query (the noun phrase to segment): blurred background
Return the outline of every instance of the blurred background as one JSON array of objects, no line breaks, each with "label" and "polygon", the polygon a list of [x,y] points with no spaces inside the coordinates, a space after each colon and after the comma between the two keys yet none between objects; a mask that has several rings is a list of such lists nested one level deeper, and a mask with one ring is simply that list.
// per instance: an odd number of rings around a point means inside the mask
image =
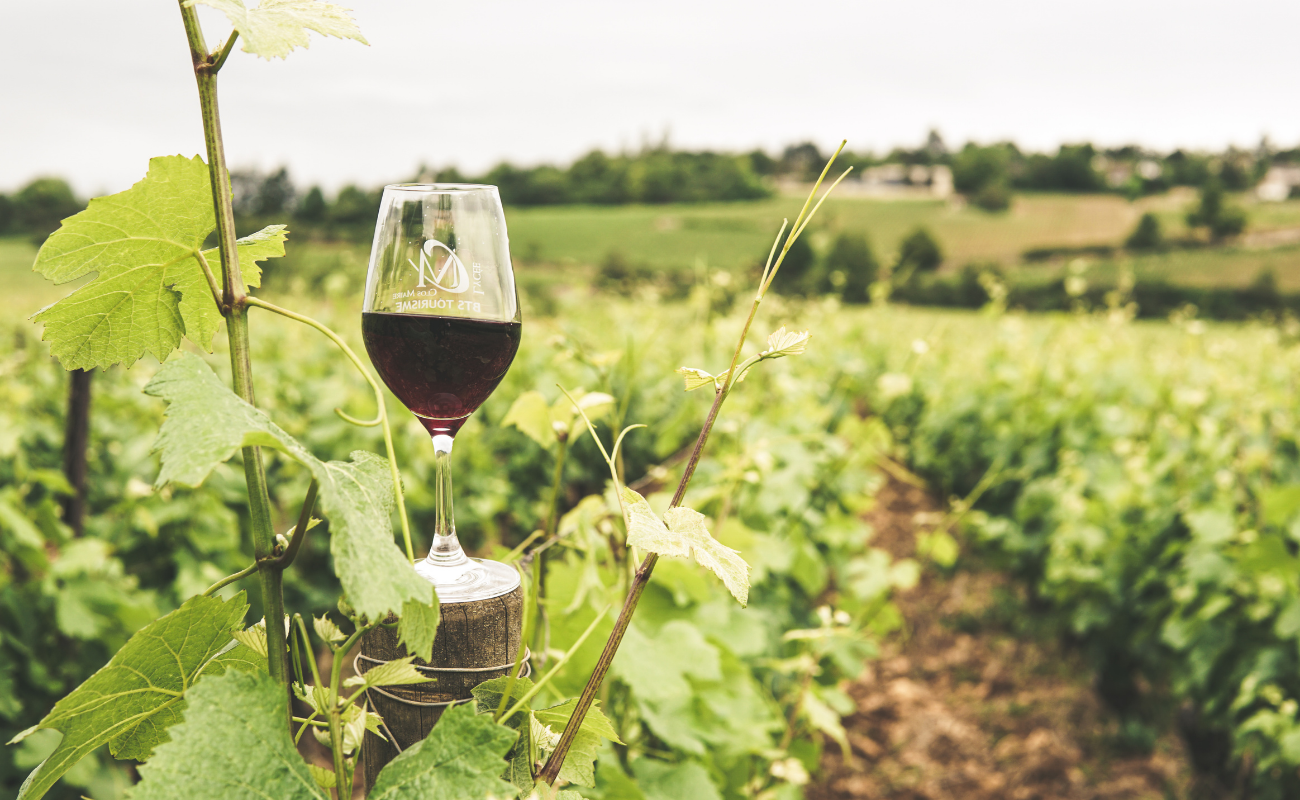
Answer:
[{"label": "blurred background", "polygon": [[[660,504],[707,409],[707,399],[682,392],[677,366],[724,370],[769,249],[843,139],[832,173],[853,168],[788,254],[754,330],[812,329],[809,353],[757,369],[740,390],[692,489],[692,502],[754,567],[754,602],[743,614],[688,568],[656,571],[639,657],[675,674],[683,696],[666,697],[615,669],[608,709],[628,747],[603,755],[593,800],[932,798],[1287,798],[1300,796],[1300,433],[1294,382],[1300,347],[1300,10],[1295,4],[940,2],[669,2],[635,8],[583,1],[459,3],[353,2],[369,47],[313,35],[310,49],[270,63],[236,52],[221,73],[221,104],[239,234],[288,223],[287,256],[263,264],[263,294],[328,322],[359,348],[360,295],[383,184],[407,181],[486,182],[501,187],[525,320],[524,344],[511,375],[460,436],[456,481],[461,533],[481,554],[505,554],[547,518],[556,452],[508,422],[513,401],[533,390],[558,403],[557,382],[617,397],[616,422],[652,424],[627,440],[626,477]],[[128,189],[155,155],[204,152],[196,93],[178,13],[168,3],[68,1],[7,8],[0,179],[0,739],[32,725],[144,624],[250,560],[241,469],[226,464],[199,490],[156,488],[152,440],[164,409],[140,392],[158,363],[95,372],[88,435],[76,433],[67,377],[27,318],[71,291],[30,271],[43,239],[93,197]],[[368,407],[367,391],[314,332],[255,317],[258,398],[284,428],[325,458],[379,447],[372,432],[344,425],[331,409]],[[601,500],[605,469],[589,439],[574,444],[559,502],[554,648],[564,649],[619,589]],[[325,530],[308,544],[287,588],[291,606],[327,614],[336,596]],[[415,528],[431,525],[431,448],[392,400]],[[100,752],[67,777],[58,797],[122,798],[137,773]],[[58,739],[48,730],[0,753],[0,795],[7,796]],[[291,465],[272,461],[269,480],[281,523],[292,525],[307,479]],[[674,636],[686,636],[703,668],[681,671]],[[223,17],[200,8],[212,44],[230,29]],[[576,694],[584,659],[555,685]]]}]

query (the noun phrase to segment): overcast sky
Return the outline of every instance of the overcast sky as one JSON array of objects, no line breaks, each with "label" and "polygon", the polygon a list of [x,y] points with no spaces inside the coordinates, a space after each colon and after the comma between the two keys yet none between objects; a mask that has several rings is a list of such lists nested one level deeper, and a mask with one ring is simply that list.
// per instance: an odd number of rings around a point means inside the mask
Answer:
[{"label": "overcast sky", "polygon": [[[421,162],[480,170],[504,158],[523,164],[566,161],[593,147],[634,149],[667,133],[676,147],[736,150],[806,141],[878,150],[918,142],[935,126],[949,143],[1008,138],[1035,150],[1079,140],[1160,148],[1254,146],[1263,133],[1288,146],[1300,142],[1300,2],[1215,2],[1134,0],[1070,3],[1059,0],[799,0],[795,2],[692,0],[621,2],[586,0],[346,0],[371,45],[318,38],[285,61],[267,62],[236,51],[222,72],[220,90],[229,162],[238,167],[288,166],[299,185],[375,184],[407,178]],[[0,189],[10,189],[41,173],[66,176],[84,194],[121,190],[144,175],[149,156],[203,151],[196,94],[177,6],[170,0],[16,0],[5,9],[5,44],[0,50]],[[223,17],[205,12],[209,42],[219,42],[229,30]]]}]

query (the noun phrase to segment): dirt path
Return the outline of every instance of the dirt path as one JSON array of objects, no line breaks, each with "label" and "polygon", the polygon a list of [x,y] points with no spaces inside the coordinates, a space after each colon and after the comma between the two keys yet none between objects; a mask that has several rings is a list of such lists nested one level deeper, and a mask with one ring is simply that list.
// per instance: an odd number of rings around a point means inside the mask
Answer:
[{"label": "dirt path", "polygon": [[[806,793],[809,800],[847,800],[851,798],[904,798],[908,800],[1103,800],[1187,797],[1192,780],[1178,737],[1166,734],[1148,754],[1124,754],[1117,745],[1118,723],[1098,699],[1078,658],[1051,643],[1013,634],[1003,620],[1015,612],[1014,588],[1007,578],[995,572],[963,569],[947,578],[928,568],[919,586],[895,597],[906,622],[904,632],[883,646],[881,655],[848,690],[859,711],[845,720],[854,758],[846,764],[836,748],[828,748],[823,763],[824,779]],[[914,556],[916,533],[939,518],[934,500],[921,489],[893,480],[881,490],[869,519],[876,531],[872,543],[899,558]]]}]

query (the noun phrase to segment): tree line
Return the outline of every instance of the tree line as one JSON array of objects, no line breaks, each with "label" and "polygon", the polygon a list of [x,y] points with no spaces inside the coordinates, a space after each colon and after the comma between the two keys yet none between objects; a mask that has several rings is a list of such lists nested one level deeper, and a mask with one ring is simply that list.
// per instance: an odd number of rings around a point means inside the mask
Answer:
[{"label": "tree line", "polygon": [[[1211,194],[1244,190],[1253,186],[1274,163],[1300,163],[1300,148],[1278,150],[1265,141],[1251,151],[1231,147],[1219,153],[1178,150],[1163,154],[1134,145],[1104,149],[1089,143],[1061,145],[1054,153],[1028,152],[1009,142],[986,144],[971,142],[952,150],[934,130],[918,148],[899,147],[882,154],[863,151],[842,153],[840,161],[854,166],[857,172],[888,164],[950,167],[955,190],[979,207],[995,212],[1008,208],[1014,192],[1116,192],[1135,197],[1185,185],[1210,190]],[[745,153],[672,150],[665,143],[633,153],[609,154],[596,148],[564,167],[546,164],[528,167],[502,162],[481,174],[464,173],[455,167],[421,167],[408,181],[488,183],[499,186],[504,204],[511,206],[582,204],[602,205],[719,202],[761,199],[773,195],[777,180],[813,180],[828,155],[812,142],[790,145],[775,156],[759,148]],[[382,188],[347,185],[331,197],[318,185],[302,190],[283,167],[270,173],[242,169],[231,174],[237,212],[244,219],[291,216],[301,231],[339,238],[367,237],[374,224]],[[41,240],[85,204],[63,179],[42,176],[11,194],[0,194],[0,235],[28,235]]]}]

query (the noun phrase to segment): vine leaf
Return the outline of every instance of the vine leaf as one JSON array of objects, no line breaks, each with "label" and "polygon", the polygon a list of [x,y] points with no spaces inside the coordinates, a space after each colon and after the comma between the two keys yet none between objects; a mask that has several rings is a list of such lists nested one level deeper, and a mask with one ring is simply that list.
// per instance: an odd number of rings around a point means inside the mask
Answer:
[{"label": "vine leaf", "polygon": [[[65,220],[40,249],[33,269],[58,284],[96,273],[92,281],[34,315],[34,321],[44,325],[43,338],[50,342],[51,351],[67,369],[131,365],[147,352],[162,360],[179,345],[183,335],[207,349],[222,319],[198,260],[203,242],[215,227],[208,168],[199,157],[167,156],[152,159],[146,177],[124,192],[91,200],[87,209]],[[238,250],[250,267],[244,278],[253,287],[261,282],[255,260],[283,255],[284,226],[274,226],[240,241]]]},{"label": "vine leaf", "polygon": [[685,390],[689,392],[707,386],[718,386],[717,382],[717,378],[707,371],[695,368],[686,367],[682,367],[675,371],[684,376]]},{"label": "vine leaf", "polygon": [[310,471],[318,482],[321,505],[330,522],[330,545],[335,569],[350,605],[373,621],[400,611],[399,636],[410,653],[429,659],[438,620],[438,606],[431,584],[416,574],[394,541],[391,522],[394,488],[386,461],[368,452],[353,452],[351,462],[322,462],[260,411],[231,392],[200,357],[187,354],[166,363],[144,389],[170,404],[154,448],[162,454],[158,486],[173,482],[197,488],[217,464],[227,461],[243,446],[262,446],[278,450]]},{"label": "vine leaf", "polygon": [[402,752],[379,773],[368,800],[460,800],[464,798],[513,797],[515,789],[499,777],[505,765],[504,756],[516,739],[516,732],[493,722],[490,716],[477,714],[469,705],[452,706],[441,718],[428,737]]},{"label": "vine leaf", "polygon": [[[505,775],[520,791],[522,797],[534,789],[533,770],[535,763],[549,755],[570,718],[576,705],[576,699],[571,699],[557,705],[511,717],[505,724],[519,730],[519,738],[506,758],[511,763]],[[609,720],[600,709],[597,700],[583,719],[576,737],[559,774],[562,780],[586,786],[594,786],[594,761],[598,754],[602,738],[623,745]],[[494,715],[510,678],[502,677],[480,683],[472,691],[479,714]],[[533,682],[524,676],[515,681],[508,706],[512,706],[533,688]]]},{"label": "vine leaf", "polygon": [[287,726],[287,695],[283,688],[265,674],[232,672],[205,681],[190,692],[185,720],[173,729],[171,741],[159,747],[154,758],[140,769],[142,780],[132,795],[133,800],[172,800],[177,797],[218,798],[225,800],[325,800],[307,764],[296,751]]},{"label": "vine leaf", "polygon": [[[51,342],[51,351],[67,369],[130,364],[148,352],[161,359],[178,346],[185,327],[176,293],[169,288],[190,271],[206,282],[195,256],[215,224],[208,170],[200,157],[167,156],[152,159],[146,177],[124,192],[91,200],[87,209],[65,220],[40,249],[33,269],[58,284],[96,272],[97,277],[65,298],[35,314],[35,321],[45,324],[44,339]],[[211,306],[211,292],[204,286]]]},{"label": "vine leaf", "polygon": [[[570,445],[575,442],[587,431],[585,425],[574,428],[575,410],[571,401],[565,397],[561,397],[553,404],[549,404],[541,392],[533,390],[521,394],[512,404],[503,420],[502,425],[513,425],[546,450],[556,443],[561,432],[569,436]],[[612,410],[615,404],[615,398],[604,392],[586,392],[579,388],[570,393],[590,420],[598,419]]]},{"label": "vine leaf", "polygon": [[419,672],[412,663],[413,657],[408,657],[386,662],[378,665],[362,674],[348,678],[344,683],[349,686],[364,686],[368,688],[388,686],[423,684],[431,682],[431,678]]},{"label": "vine leaf", "polygon": [[57,748],[31,773],[18,793],[19,800],[34,800],[44,795],[63,774],[84,756],[107,742],[111,753],[118,758],[144,760],[168,738],[168,728],[181,720],[190,688],[202,674],[212,675],[245,670],[248,664],[214,657],[232,642],[232,633],[240,628],[248,607],[243,592],[226,602],[217,597],[196,597],[135,633],[102,669],[57,703],[52,711],[36,726],[16,736],[11,745],[38,729],[55,729],[64,734]]},{"label": "vine leaf", "polygon": [[707,530],[705,516],[689,508],[677,507],[669,509],[662,520],[656,515],[645,498],[630,488],[624,487],[623,492],[629,545],[665,556],[688,558],[715,573],[742,606],[747,605],[749,589],[749,566],[736,551],[717,542]]},{"label": "vine leaf", "polygon": [[313,616],[313,626],[316,633],[320,638],[331,644],[337,644],[345,640],[347,637],[335,623],[327,617],[317,617]]},{"label": "vine leaf", "polygon": [[811,336],[811,331],[798,332],[788,331],[784,325],[768,336],[768,349],[760,353],[761,358],[773,358],[801,354],[805,351]]},{"label": "vine leaf", "polygon": [[[210,288],[201,270],[184,270],[172,288],[181,292],[180,309],[185,325],[185,336],[208,351],[212,351],[211,340],[221,325],[222,316],[212,300]],[[247,287],[260,287],[261,271],[257,262],[276,257],[283,257],[285,253],[284,244],[288,231],[285,225],[271,225],[253,234],[236,240],[236,250],[243,280]],[[202,251],[218,282],[220,278],[219,248]]]},{"label": "vine leaf", "polygon": [[352,39],[364,44],[368,44],[346,8],[319,0],[263,0],[254,8],[248,8],[242,0],[187,0],[186,6],[201,4],[222,11],[243,39],[243,51],[270,60],[274,58],[287,58],[295,47],[307,48],[309,44],[308,30],[332,37]]},{"label": "vine leaf", "polygon": [[[622,744],[608,718],[594,705],[583,720],[558,775],[560,779],[576,784],[589,787],[595,787],[594,764],[601,745],[601,739],[607,739],[617,744]],[[538,722],[557,734],[566,728],[578,700],[572,699],[555,706],[535,711],[533,715]],[[547,747],[547,755],[552,748]]]}]

